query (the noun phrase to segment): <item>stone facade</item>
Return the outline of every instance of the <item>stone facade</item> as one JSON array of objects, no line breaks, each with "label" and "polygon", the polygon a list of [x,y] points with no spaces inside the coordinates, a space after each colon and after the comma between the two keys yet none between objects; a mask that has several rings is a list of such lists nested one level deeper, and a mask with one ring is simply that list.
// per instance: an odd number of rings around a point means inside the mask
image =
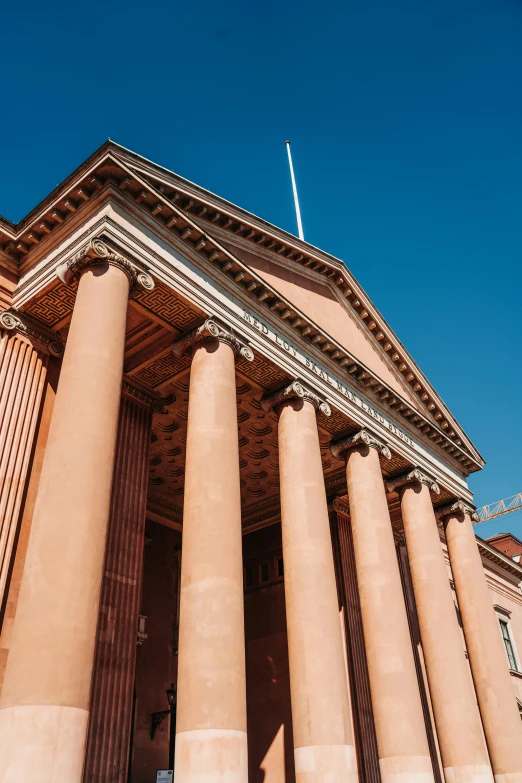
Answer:
[{"label": "stone facade", "polygon": [[172,762],[175,783],[522,783],[522,612],[520,542],[508,536],[483,541],[474,534],[475,511],[466,478],[484,465],[482,457],[343,263],[109,141],[17,226],[0,220],[0,390],[0,783],[29,779],[41,783],[151,783]]}]

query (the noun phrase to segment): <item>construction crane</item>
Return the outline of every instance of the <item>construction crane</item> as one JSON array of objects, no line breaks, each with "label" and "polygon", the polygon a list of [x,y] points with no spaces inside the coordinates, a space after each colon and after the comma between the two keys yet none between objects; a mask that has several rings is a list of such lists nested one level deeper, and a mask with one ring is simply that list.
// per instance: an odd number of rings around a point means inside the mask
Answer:
[{"label": "construction crane", "polygon": [[509,497],[482,507],[477,509],[477,513],[479,517],[477,524],[479,524],[515,511],[522,509],[522,492],[516,495]]}]

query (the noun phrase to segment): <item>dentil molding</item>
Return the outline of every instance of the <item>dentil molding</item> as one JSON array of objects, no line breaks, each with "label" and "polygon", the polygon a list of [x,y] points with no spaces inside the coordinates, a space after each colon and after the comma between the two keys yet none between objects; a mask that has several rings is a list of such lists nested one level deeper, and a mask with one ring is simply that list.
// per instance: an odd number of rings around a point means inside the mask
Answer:
[{"label": "dentil molding", "polygon": [[375,448],[379,453],[387,459],[391,459],[391,451],[387,443],[375,435],[368,428],[363,428],[353,434],[334,441],[330,444],[330,449],[334,457],[340,459],[349,451],[354,448],[365,445],[371,448]]}]

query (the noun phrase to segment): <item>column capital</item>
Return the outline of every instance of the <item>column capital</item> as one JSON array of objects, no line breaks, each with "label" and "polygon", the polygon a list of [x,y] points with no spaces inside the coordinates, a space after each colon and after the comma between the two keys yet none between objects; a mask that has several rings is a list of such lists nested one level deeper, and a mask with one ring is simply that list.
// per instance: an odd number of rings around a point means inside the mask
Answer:
[{"label": "column capital", "polygon": [[271,393],[264,395],[261,400],[261,405],[264,411],[268,412],[281,403],[294,399],[301,399],[309,402],[314,406],[315,410],[320,412],[327,416],[331,416],[331,410],[329,405],[324,398],[321,397],[299,379],[296,379],[289,384]]},{"label": "column capital", "polygon": [[35,319],[28,316],[24,312],[19,312],[12,308],[0,312],[0,327],[8,331],[12,331],[33,339],[40,344],[52,355],[58,357],[62,356],[64,349],[63,345],[59,337],[50,329]]},{"label": "column capital", "polygon": [[470,516],[472,522],[479,522],[479,517],[474,506],[459,498],[459,499],[450,502],[435,509],[435,513],[437,520],[442,522],[445,517],[459,513]]},{"label": "column capital", "polygon": [[348,452],[354,448],[361,446],[367,446],[371,448],[375,448],[379,454],[383,456],[387,459],[391,459],[391,451],[387,443],[366,428],[363,428],[358,431],[350,435],[331,442],[330,449],[334,457],[341,458]]},{"label": "column capital", "polygon": [[127,275],[131,290],[138,286],[150,291],[155,287],[154,281],[147,268],[135,260],[131,260],[115,250],[100,238],[93,238],[75,254],[57,267],[56,273],[61,282],[67,285],[71,284],[73,280],[78,278],[86,267],[93,264],[104,262],[119,268]]},{"label": "column capital", "polygon": [[122,394],[123,394],[141,403],[152,410],[153,413],[163,413],[164,409],[163,402],[158,395],[146,387],[136,383],[132,378],[124,377],[122,381]]},{"label": "column capital", "polygon": [[440,494],[440,488],[436,481],[417,467],[415,467],[399,475],[391,478],[385,482],[388,494],[401,488],[414,483],[418,483],[426,485],[433,494]]},{"label": "column capital", "polygon": [[216,339],[230,346],[235,354],[236,358],[241,357],[250,362],[254,360],[254,354],[251,347],[242,339],[236,334],[234,330],[215,317],[210,316],[199,326],[183,334],[170,345],[173,352],[177,357],[181,357],[191,348],[200,343]]}]

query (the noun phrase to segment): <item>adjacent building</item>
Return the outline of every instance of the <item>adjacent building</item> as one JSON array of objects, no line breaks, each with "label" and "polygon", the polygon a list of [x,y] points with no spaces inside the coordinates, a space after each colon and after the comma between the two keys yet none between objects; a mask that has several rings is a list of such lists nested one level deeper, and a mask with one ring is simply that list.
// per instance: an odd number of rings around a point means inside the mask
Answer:
[{"label": "adjacent building", "polygon": [[131,152],[109,141],[17,225],[0,218],[0,783],[154,783],[157,770],[174,767],[174,783],[522,783],[522,612],[520,543],[511,537],[477,540],[473,526],[476,515],[466,477],[483,467],[483,458],[343,262]]}]

